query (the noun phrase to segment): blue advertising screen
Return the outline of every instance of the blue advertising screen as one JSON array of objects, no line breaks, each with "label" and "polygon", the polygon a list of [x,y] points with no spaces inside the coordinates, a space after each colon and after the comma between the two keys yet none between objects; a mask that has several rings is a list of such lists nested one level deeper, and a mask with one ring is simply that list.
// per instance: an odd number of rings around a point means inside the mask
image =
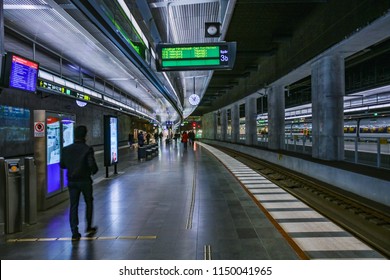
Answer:
[{"label": "blue advertising screen", "polygon": [[49,195],[56,192],[61,190],[60,164],[60,119],[56,117],[49,116],[46,120],[46,124],[47,134],[46,138],[47,158],[47,194]]}]

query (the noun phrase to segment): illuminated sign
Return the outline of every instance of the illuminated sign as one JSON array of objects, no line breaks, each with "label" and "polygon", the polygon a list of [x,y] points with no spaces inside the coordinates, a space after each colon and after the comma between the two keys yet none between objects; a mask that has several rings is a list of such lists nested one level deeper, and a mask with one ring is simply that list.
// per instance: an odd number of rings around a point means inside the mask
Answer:
[{"label": "illuminated sign", "polygon": [[5,82],[6,86],[17,89],[25,90],[26,91],[35,92],[36,90],[39,65],[38,63],[20,56],[12,53],[8,53],[6,58],[5,69]]},{"label": "illuminated sign", "polygon": [[91,101],[98,102],[98,99],[95,98],[88,95],[84,93],[81,93],[72,89],[43,80],[39,79],[38,84],[39,88],[70,96],[85,101]]},{"label": "illuminated sign", "polygon": [[186,44],[161,44],[157,45],[158,60],[157,63],[157,71],[163,71],[208,70],[223,69],[228,70],[233,68],[236,55],[236,42],[220,42],[216,43]]},{"label": "illuminated sign", "polygon": [[[62,148],[70,145],[74,143],[74,129],[75,121],[70,119],[64,119],[60,122],[62,122],[62,138],[63,142],[62,144]],[[63,188],[68,187],[68,181],[67,174],[68,170],[66,169],[63,170]]]},{"label": "illuminated sign", "polygon": [[60,134],[60,119],[56,116],[51,116],[51,115],[46,117],[46,150],[47,162],[46,160],[47,168],[47,194],[49,195],[58,191],[61,189],[60,164],[61,139]]},{"label": "illuminated sign", "polygon": [[104,158],[105,166],[110,166],[117,163],[118,161],[118,121],[117,117],[113,116],[104,116]]}]

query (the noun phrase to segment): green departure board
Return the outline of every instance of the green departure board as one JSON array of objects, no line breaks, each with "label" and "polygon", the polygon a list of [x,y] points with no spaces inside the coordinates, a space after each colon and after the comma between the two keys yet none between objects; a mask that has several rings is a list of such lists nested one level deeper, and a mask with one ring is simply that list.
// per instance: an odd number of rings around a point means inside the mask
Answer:
[{"label": "green departure board", "polygon": [[236,42],[219,42],[217,43],[185,44],[161,44],[157,45],[157,50],[158,56],[157,67],[158,71],[177,71],[204,70],[227,69],[232,69],[234,65],[236,53]]}]

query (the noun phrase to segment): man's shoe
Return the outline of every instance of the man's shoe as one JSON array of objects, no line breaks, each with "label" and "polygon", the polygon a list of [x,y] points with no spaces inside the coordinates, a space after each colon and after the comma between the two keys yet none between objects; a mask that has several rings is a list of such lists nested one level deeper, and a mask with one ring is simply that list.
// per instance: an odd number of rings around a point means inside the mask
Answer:
[{"label": "man's shoe", "polygon": [[81,237],[81,234],[79,233],[75,233],[77,234],[73,234],[72,237],[72,241],[79,241]]},{"label": "man's shoe", "polygon": [[93,235],[97,232],[97,227],[88,227],[86,231],[87,235],[90,235],[88,236]]}]

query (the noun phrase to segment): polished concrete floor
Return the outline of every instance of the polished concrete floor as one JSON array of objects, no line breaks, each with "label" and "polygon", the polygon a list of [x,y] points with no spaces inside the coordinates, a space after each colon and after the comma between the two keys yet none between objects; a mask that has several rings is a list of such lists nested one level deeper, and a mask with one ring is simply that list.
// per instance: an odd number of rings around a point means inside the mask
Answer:
[{"label": "polished concrete floor", "polygon": [[[0,242],[0,258],[4,260],[59,259],[124,260],[128,259],[149,260],[198,260],[206,258],[228,260],[253,259],[290,260],[299,258],[296,252],[267,218],[229,171],[211,154],[205,149],[196,144],[185,151],[181,143],[171,144],[160,143],[160,153],[152,159],[139,161],[135,151],[125,147],[120,149],[118,171],[117,175],[112,174],[106,179],[102,154],[97,153],[100,169],[94,180],[94,224],[99,227],[95,237],[88,237],[84,234],[80,241],[72,241],[68,220],[69,210],[68,200],[46,211],[38,213],[38,223],[34,225],[25,225],[21,233],[2,235]],[[84,203],[81,199],[79,213],[81,230],[85,229],[85,212]]]}]

